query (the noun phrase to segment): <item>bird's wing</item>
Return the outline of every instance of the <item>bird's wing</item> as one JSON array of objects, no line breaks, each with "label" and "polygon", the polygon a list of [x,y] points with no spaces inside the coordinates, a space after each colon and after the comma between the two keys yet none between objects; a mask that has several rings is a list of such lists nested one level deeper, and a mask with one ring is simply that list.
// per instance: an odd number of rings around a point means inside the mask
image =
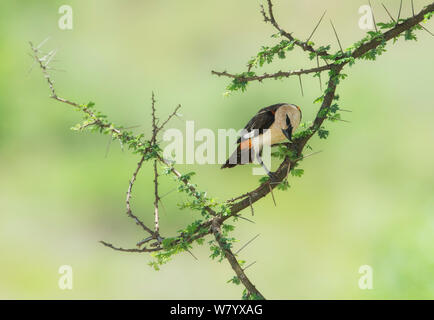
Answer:
[{"label": "bird's wing", "polygon": [[245,127],[242,135],[237,141],[237,143],[246,140],[263,133],[265,130],[270,128],[275,119],[275,113],[278,108],[286,104],[282,103],[276,104],[259,110],[257,114],[251,119]]}]

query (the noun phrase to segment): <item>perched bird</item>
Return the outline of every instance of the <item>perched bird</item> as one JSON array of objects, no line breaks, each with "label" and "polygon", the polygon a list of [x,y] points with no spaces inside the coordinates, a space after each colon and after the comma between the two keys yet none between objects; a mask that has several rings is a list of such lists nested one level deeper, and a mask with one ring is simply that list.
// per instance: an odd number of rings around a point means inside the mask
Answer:
[{"label": "perched bird", "polygon": [[[240,137],[237,142],[238,144],[237,148],[221,168],[232,168],[236,166],[254,162],[255,157],[271,179],[275,178],[272,172],[266,167],[261,158],[264,144],[274,145],[287,139],[291,142],[293,132],[298,128],[302,118],[302,113],[300,108],[294,104],[280,103],[261,109],[248,123],[245,127]],[[267,131],[269,139],[264,139],[264,135]]]}]

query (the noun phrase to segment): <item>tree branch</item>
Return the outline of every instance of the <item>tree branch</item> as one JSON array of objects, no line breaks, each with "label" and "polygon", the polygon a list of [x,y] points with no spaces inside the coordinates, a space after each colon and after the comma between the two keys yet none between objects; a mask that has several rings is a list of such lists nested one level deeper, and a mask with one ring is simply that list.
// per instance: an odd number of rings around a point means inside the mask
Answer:
[{"label": "tree branch", "polygon": [[[267,0],[268,10],[268,17],[263,6],[261,4],[261,12],[264,18],[264,21],[271,23],[276,30],[283,36],[305,51],[313,53],[321,57],[328,56],[328,52],[325,50],[318,51],[311,46],[308,41],[303,41],[299,40],[292,36],[292,33],[289,33],[282,28],[280,26],[277,22],[274,16],[273,8],[273,4],[271,0]],[[321,22],[322,18],[320,21]]]},{"label": "tree branch", "polygon": [[252,283],[246,275],[244,271],[238,262],[237,258],[233,253],[230,248],[224,240],[224,238],[221,232],[221,226],[223,222],[222,219],[214,218],[212,225],[212,230],[215,238],[220,248],[224,253],[225,256],[238,278],[243,284],[248,291],[250,295],[254,295],[258,299],[265,299],[263,295],[259,291]]},{"label": "tree branch", "polygon": [[247,76],[241,75],[232,74],[225,71],[221,72],[215,71],[211,71],[212,74],[219,76],[223,76],[231,78],[236,79],[241,82],[245,82],[258,81],[260,82],[266,79],[272,79],[287,78],[293,76],[297,76],[304,75],[321,72],[331,69],[331,65],[326,65],[322,66],[316,67],[315,68],[295,70],[293,71],[286,71],[288,72],[281,71],[271,74],[266,73],[262,75]]},{"label": "tree branch", "polygon": [[[190,183],[188,178],[175,169],[171,162],[162,157],[157,142],[157,135],[176,114],[180,106],[159,126],[157,122],[154,93],[152,96],[152,138],[148,141],[143,141],[143,135],[136,136],[105,120],[103,116],[93,110],[91,103],[84,105],[73,102],[58,96],[48,71],[50,62],[55,54],[55,50],[40,59],[41,50],[30,43],[34,59],[39,64],[51,92],[51,98],[74,107],[81,111],[85,114],[86,121],[77,128],[80,130],[97,128],[100,132],[112,135],[112,139],[117,139],[122,143],[128,143],[133,152],[141,155],[136,169],[129,183],[126,199],[127,215],[135,221],[150,236],[137,244],[139,248],[126,249],[101,241],[103,245],[118,251],[137,253],[152,252],[157,253],[161,251],[167,252],[174,248],[175,252],[188,251],[192,243],[206,236],[213,234],[218,246],[251,297],[265,299],[248,278],[231,249],[231,245],[224,236],[226,234],[224,222],[231,218],[241,217],[240,212],[249,206],[253,208],[253,204],[274,191],[272,190],[287,179],[289,174],[304,157],[302,153],[307,143],[316,133],[320,134],[324,121],[329,118],[329,112],[333,102],[336,98],[336,91],[343,68],[351,62],[350,57],[354,59],[362,58],[369,52],[381,46],[386,42],[399,36],[404,32],[410,31],[424,20],[426,14],[434,11],[434,3],[430,4],[416,15],[404,21],[398,19],[396,25],[387,32],[363,39],[353,51],[348,49],[334,55],[333,59],[325,49],[317,50],[313,48],[310,40],[317,29],[324,16],[323,15],[307,41],[298,40],[280,27],[274,16],[272,0],[267,0],[268,8],[268,16],[263,7],[261,11],[265,21],[270,23],[285,37],[293,44],[312,54],[313,58],[317,57],[317,67],[315,68],[259,75],[250,72],[239,75],[222,72],[211,71],[215,75],[228,77],[240,82],[260,81],[272,78],[276,79],[315,73],[319,75],[322,71],[329,71],[329,78],[325,92],[321,99],[322,103],[311,125],[290,143],[286,144],[287,149],[293,156],[286,155],[275,173],[276,181],[266,181],[253,190],[242,195],[226,201],[223,206],[229,206],[222,211],[216,210],[212,203],[204,202],[202,194],[197,190],[196,186]],[[198,200],[204,213],[205,221],[200,220],[193,232],[183,232],[170,239],[170,246],[166,246],[159,234],[160,230],[159,219],[159,203],[160,199],[158,187],[158,162],[165,165],[170,173],[182,183],[184,190],[189,190],[191,196]],[[154,183],[154,230],[148,227],[132,212],[131,205],[132,189],[144,162],[153,159]],[[327,65],[323,66],[319,65],[318,57],[323,58]],[[139,247],[153,240],[158,240],[145,247]],[[328,64],[326,59],[333,60],[332,64]],[[278,50],[288,44],[284,43]]]}]

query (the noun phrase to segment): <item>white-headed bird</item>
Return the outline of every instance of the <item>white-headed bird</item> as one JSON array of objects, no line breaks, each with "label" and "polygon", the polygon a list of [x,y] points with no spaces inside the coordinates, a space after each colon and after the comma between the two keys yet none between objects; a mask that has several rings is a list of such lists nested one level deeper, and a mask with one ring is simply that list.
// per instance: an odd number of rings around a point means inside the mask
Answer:
[{"label": "white-headed bird", "polygon": [[[263,162],[261,157],[264,144],[272,145],[283,142],[286,138],[291,142],[293,133],[298,127],[302,118],[302,113],[300,108],[294,104],[280,103],[261,109],[248,123],[242,132],[240,137],[237,142],[238,144],[237,148],[221,168],[232,168],[236,166],[251,163],[256,159],[261,165],[273,181],[274,176]],[[265,139],[264,135],[266,132],[268,136]]]}]

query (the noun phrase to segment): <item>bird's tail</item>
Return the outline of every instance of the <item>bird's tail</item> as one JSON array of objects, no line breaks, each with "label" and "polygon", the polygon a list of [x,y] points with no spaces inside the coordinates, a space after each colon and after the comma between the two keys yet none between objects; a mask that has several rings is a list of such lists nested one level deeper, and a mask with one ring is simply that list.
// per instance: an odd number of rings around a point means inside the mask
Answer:
[{"label": "bird's tail", "polygon": [[254,155],[252,155],[251,148],[242,148],[242,143],[237,146],[237,148],[227,160],[221,167],[221,169],[230,168],[232,168],[238,165],[242,165],[250,163],[253,163],[254,159]]}]

